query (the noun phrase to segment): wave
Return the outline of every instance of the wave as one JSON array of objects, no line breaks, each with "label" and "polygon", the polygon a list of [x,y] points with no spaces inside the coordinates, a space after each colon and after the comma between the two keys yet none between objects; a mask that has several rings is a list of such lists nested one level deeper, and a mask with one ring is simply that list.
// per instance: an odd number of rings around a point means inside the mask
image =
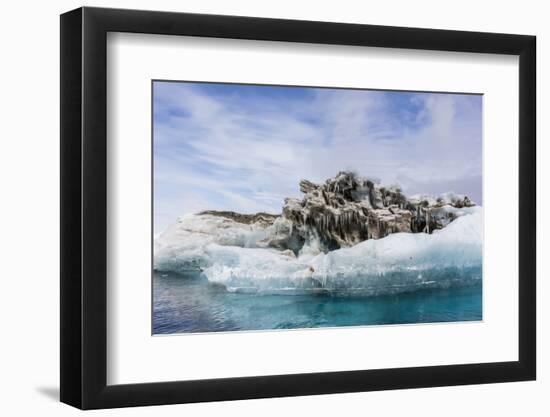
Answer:
[{"label": "wave", "polygon": [[282,293],[323,292],[369,295],[391,294],[412,291],[423,288],[438,288],[479,283],[482,277],[482,209],[476,206],[443,229],[435,231],[431,234],[417,233],[396,233],[381,239],[364,241],[351,247],[338,249],[327,253],[315,251],[315,241],[308,244],[313,250],[302,250],[297,258],[292,252],[261,247],[261,240],[274,231],[269,228],[258,230],[227,223],[225,229],[221,220],[210,220],[197,223],[195,218],[185,218],[189,225],[194,224],[193,228],[179,227],[161,237],[157,243],[155,254],[155,269],[164,271],[181,272],[192,270],[200,271],[211,283],[220,285],[233,292]]}]

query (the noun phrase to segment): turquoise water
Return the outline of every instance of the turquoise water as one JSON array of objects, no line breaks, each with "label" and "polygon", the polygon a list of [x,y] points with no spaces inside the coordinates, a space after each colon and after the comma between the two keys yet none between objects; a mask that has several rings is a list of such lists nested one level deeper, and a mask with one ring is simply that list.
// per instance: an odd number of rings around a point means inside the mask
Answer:
[{"label": "turquoise water", "polygon": [[341,296],[324,293],[293,295],[269,295],[230,293],[221,287],[210,284],[205,278],[197,274],[180,275],[171,273],[155,273],[153,281],[153,334],[162,334],[248,330],[288,329],[305,328],[392,324],[473,321],[482,319],[482,283],[443,289],[426,289],[404,294],[364,297]]}]

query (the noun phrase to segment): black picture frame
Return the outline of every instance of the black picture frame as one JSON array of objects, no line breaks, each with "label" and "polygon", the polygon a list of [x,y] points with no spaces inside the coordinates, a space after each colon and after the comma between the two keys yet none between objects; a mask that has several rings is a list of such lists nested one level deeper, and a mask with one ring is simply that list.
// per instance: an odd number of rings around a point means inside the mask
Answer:
[{"label": "black picture frame", "polygon": [[[536,137],[536,40],[533,36],[272,19],[83,7],[61,15],[61,358],[61,401],[82,409],[89,409],[290,396],[534,380],[536,376]],[[107,272],[107,180],[106,41],[108,32],[121,32],[346,45],[515,55],[519,57],[519,293],[519,361],[300,374],[119,385],[107,385]]]}]

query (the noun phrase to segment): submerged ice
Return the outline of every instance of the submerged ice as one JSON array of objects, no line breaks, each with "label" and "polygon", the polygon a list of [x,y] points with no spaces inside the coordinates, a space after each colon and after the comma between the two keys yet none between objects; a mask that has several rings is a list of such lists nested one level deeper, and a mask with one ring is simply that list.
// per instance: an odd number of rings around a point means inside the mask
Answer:
[{"label": "submerged ice", "polygon": [[363,179],[351,173],[341,173],[321,186],[304,180],[300,183],[304,199],[286,199],[281,216],[260,213],[252,215],[211,211],[182,216],[155,241],[154,268],[160,271],[185,272],[194,271],[206,277],[210,283],[225,287],[229,291],[269,293],[315,291],[372,295],[403,292],[424,288],[471,284],[481,280],[482,252],[482,209],[466,197],[448,193],[437,198],[418,196],[406,198],[398,187],[381,187],[371,180]]}]

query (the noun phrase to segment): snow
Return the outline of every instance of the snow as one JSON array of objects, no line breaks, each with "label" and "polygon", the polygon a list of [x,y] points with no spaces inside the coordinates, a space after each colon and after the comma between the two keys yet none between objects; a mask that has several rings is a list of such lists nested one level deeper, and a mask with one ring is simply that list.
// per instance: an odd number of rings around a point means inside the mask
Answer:
[{"label": "snow", "polygon": [[154,249],[155,269],[174,271],[191,269],[205,266],[206,259],[204,255],[205,248],[210,244],[216,244],[224,246],[233,246],[243,248],[257,247],[272,231],[257,224],[252,225],[242,224],[220,216],[187,214],[181,217],[155,240]]}]

